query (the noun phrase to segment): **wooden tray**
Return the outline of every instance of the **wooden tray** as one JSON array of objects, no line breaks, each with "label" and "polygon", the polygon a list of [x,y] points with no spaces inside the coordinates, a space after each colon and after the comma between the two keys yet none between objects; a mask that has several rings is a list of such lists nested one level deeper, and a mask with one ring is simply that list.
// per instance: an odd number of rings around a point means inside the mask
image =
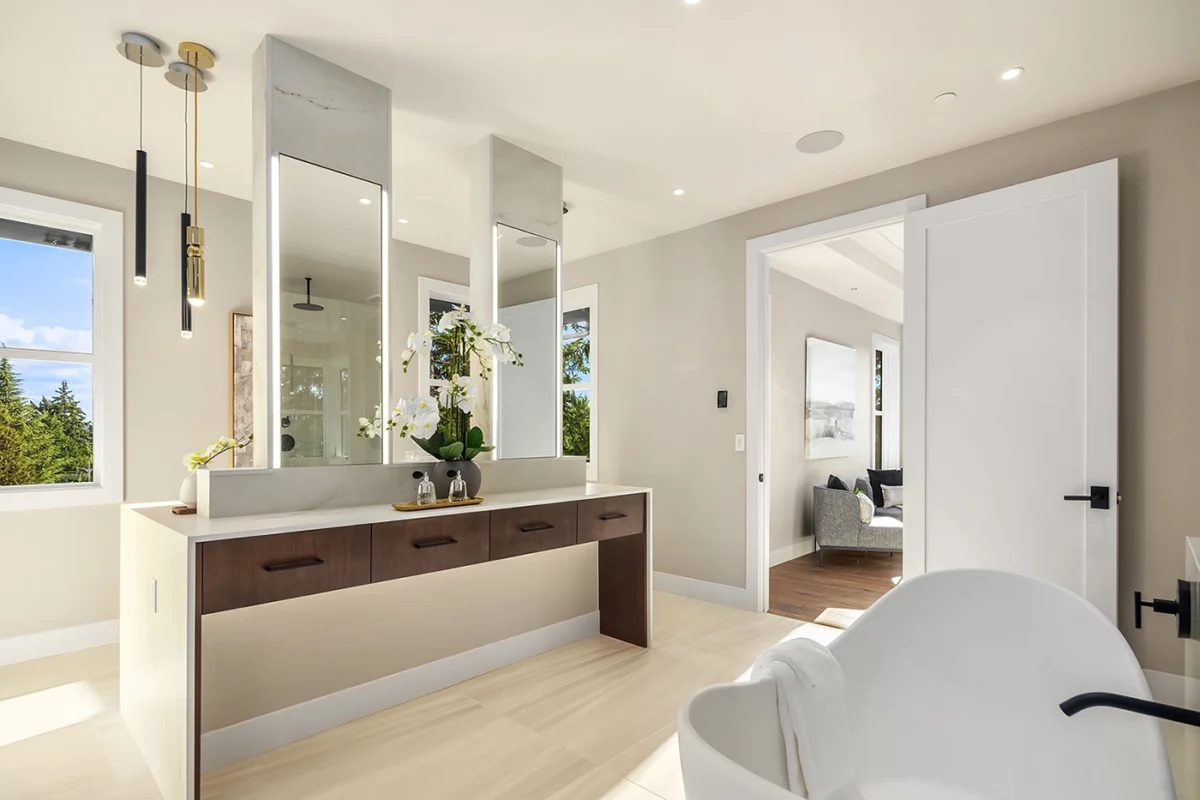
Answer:
[{"label": "wooden tray", "polygon": [[420,505],[416,502],[402,503],[396,503],[391,506],[396,510],[402,512],[407,512],[433,510],[440,510],[482,504],[483,498],[476,497],[461,501],[452,502],[447,499],[439,499],[435,504],[429,505]]}]

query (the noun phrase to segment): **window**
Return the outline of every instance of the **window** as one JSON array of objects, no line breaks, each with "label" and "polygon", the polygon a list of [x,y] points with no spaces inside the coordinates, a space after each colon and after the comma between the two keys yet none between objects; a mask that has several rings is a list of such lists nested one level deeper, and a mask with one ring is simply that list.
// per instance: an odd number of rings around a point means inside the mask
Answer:
[{"label": "window", "polygon": [[584,456],[588,459],[587,480],[598,481],[598,448],[597,425],[598,403],[598,374],[597,287],[595,284],[563,292],[563,305],[562,358],[563,368],[562,451],[564,456]]},{"label": "window", "polygon": [[122,215],[117,212],[0,188],[0,511],[123,502],[122,376]]},{"label": "window", "polygon": [[873,334],[873,365],[871,447],[871,464],[874,469],[896,469],[900,467],[900,375],[899,342],[883,335]]}]

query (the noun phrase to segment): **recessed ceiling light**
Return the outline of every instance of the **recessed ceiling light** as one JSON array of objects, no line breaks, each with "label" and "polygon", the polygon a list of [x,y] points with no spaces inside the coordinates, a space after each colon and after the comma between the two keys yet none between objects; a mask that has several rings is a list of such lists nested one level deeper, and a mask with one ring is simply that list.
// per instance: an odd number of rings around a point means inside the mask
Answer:
[{"label": "recessed ceiling light", "polygon": [[365,197],[361,197],[357,199],[360,204],[367,205],[371,204],[371,200]]},{"label": "recessed ceiling light", "polygon": [[409,224],[409,220],[405,218],[399,218],[395,221],[399,224]]},{"label": "recessed ceiling light", "polygon": [[957,94],[953,92],[945,92],[938,95],[934,99],[935,104],[947,105],[953,103],[957,98]]},{"label": "recessed ceiling light", "polygon": [[698,5],[702,0],[683,0],[684,4],[691,6]]},{"label": "recessed ceiling light", "polygon": [[1005,70],[1000,74],[1000,78],[1005,81],[1010,81],[1019,77],[1023,74],[1024,70],[1022,67],[1016,66],[1018,67],[1012,67]]},{"label": "recessed ceiling light", "polygon": [[858,290],[858,288],[856,287],[850,287],[850,291],[853,292],[859,291]]},{"label": "recessed ceiling light", "polygon": [[682,196],[687,192],[682,188],[677,188],[672,191],[673,196]]},{"label": "recessed ceiling light", "polygon": [[808,134],[797,141],[796,148],[800,152],[808,154],[818,154],[830,151],[841,145],[845,138],[841,132],[834,130],[824,130]]},{"label": "recessed ceiling light", "polygon": [[344,316],[339,319],[342,321],[347,321],[348,318]]},{"label": "recessed ceiling light", "polygon": [[205,168],[210,169],[214,168],[215,166],[212,161],[202,160],[199,163],[200,166]]}]

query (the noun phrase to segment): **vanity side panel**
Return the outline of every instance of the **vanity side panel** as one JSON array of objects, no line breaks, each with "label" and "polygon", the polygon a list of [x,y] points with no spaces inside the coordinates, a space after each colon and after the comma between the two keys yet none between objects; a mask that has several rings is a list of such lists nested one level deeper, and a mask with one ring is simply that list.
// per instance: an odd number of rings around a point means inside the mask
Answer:
[{"label": "vanity side panel", "polygon": [[188,539],[125,507],[121,511],[120,642],[120,710],[165,800],[191,800],[189,758],[193,733],[193,688],[190,683],[190,643],[193,627]]}]

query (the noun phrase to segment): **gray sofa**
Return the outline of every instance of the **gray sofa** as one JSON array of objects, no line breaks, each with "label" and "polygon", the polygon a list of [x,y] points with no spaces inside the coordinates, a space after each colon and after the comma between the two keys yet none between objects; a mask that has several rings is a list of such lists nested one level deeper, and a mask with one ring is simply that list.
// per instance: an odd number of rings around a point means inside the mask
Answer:
[{"label": "gray sofa", "polygon": [[[877,507],[872,522],[861,523],[860,502],[853,492],[829,488],[825,485],[814,486],[814,523],[816,544],[820,551],[821,564],[825,548],[836,549],[897,552],[902,551],[903,509]],[[855,487],[871,495],[870,485],[865,478],[857,478]]]}]

